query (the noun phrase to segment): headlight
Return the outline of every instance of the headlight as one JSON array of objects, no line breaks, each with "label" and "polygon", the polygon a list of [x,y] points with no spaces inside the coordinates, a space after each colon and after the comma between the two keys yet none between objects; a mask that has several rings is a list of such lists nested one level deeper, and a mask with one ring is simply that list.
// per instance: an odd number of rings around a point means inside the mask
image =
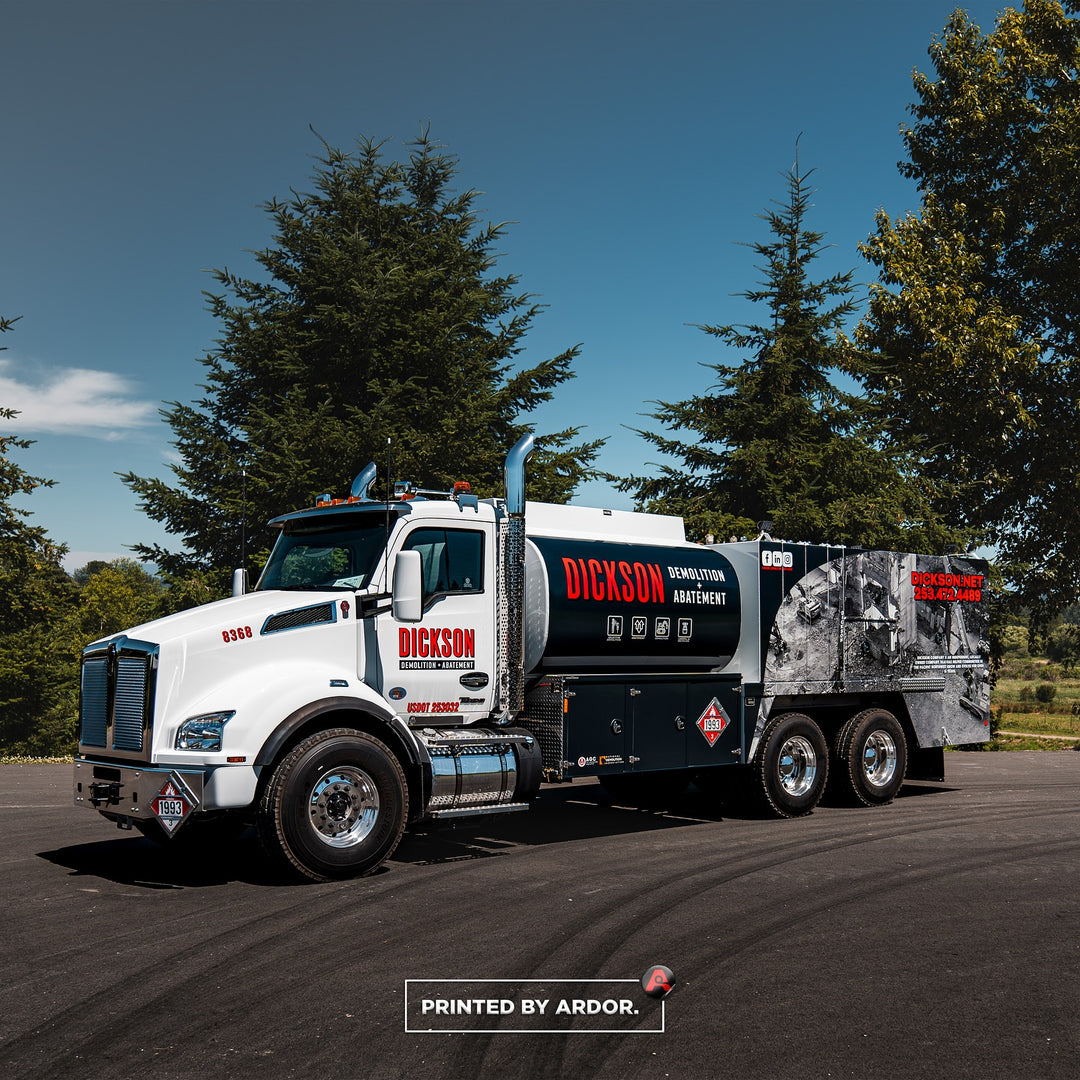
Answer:
[{"label": "headlight", "polygon": [[236,714],[233,710],[202,715],[188,719],[180,725],[176,735],[175,748],[181,750],[208,752],[221,751],[223,731],[226,723]]}]

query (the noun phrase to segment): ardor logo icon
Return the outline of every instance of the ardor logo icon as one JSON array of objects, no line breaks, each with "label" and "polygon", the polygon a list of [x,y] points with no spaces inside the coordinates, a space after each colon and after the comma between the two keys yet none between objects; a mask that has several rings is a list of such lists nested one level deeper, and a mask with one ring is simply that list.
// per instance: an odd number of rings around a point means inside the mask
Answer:
[{"label": "ardor logo icon", "polygon": [[673,973],[670,968],[662,965],[654,965],[647,970],[642,977],[641,984],[646,995],[655,998],[663,998],[672,990],[675,980]]}]

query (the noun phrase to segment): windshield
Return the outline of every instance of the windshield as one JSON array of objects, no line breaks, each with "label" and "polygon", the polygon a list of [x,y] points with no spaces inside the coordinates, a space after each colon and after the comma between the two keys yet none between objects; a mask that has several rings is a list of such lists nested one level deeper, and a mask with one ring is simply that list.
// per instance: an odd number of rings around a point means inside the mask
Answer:
[{"label": "windshield", "polygon": [[384,515],[352,515],[347,524],[312,521],[289,522],[277,539],[256,589],[260,591],[275,589],[301,590],[360,589],[368,584],[384,548],[386,537],[386,521]]}]

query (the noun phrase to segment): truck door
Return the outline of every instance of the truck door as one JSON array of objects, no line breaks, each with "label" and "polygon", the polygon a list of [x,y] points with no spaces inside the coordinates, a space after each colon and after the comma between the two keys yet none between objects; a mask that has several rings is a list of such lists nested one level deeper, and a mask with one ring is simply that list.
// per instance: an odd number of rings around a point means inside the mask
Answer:
[{"label": "truck door", "polygon": [[673,679],[650,680],[638,679],[627,686],[628,712],[632,720],[630,731],[632,768],[636,771],[649,771],[684,768],[686,764],[686,685],[684,681]]},{"label": "truck door", "polygon": [[415,724],[418,720],[433,726],[474,722],[488,716],[494,707],[497,686],[495,641],[496,610],[493,537],[490,528],[420,523],[406,533],[400,549],[420,552],[423,571],[423,617],[419,623],[397,621],[390,612],[378,618],[380,690],[392,708]]},{"label": "truck door", "polygon": [[689,766],[731,764],[735,761],[732,751],[741,745],[741,722],[742,710],[738,679],[660,677],[653,679],[639,678],[628,685],[628,712],[631,717],[630,748],[632,767],[635,771],[652,771],[683,768]]},{"label": "truck door", "polygon": [[738,751],[743,745],[743,714],[742,687],[738,678],[695,680],[688,683],[686,712],[687,730],[687,765],[694,766],[731,765],[739,761]]}]

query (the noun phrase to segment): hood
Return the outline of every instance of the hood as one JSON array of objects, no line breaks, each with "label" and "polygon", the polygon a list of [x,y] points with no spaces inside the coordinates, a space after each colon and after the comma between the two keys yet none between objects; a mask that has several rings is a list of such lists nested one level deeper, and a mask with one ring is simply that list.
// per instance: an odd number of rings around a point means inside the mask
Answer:
[{"label": "hood", "polygon": [[91,643],[90,648],[121,636],[163,645],[209,630],[226,630],[231,627],[246,625],[256,634],[275,616],[293,620],[289,625],[297,625],[296,619],[303,619],[302,610],[308,608],[345,601],[355,610],[356,594],[339,590],[317,591],[270,591],[254,592],[209,603],[129,628],[120,634],[112,634]]}]

